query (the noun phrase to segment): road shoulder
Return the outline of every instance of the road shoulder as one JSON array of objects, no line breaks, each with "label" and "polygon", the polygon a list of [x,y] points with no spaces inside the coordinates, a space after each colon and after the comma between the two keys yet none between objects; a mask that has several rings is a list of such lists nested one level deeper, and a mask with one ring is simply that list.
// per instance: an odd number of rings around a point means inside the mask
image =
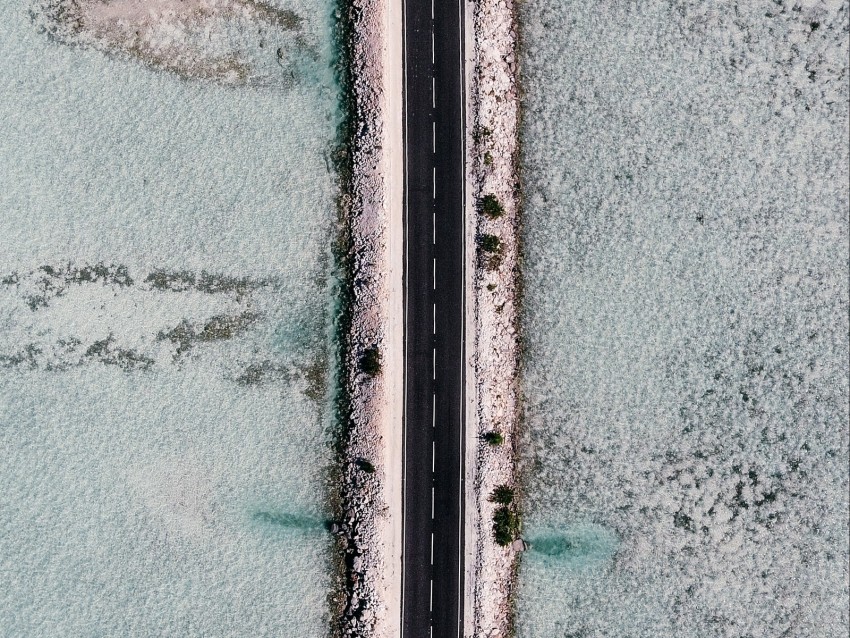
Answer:
[{"label": "road shoulder", "polygon": [[[466,636],[509,636],[512,619],[512,599],[520,542],[503,547],[494,542],[493,515],[500,505],[490,500],[497,486],[508,486],[516,491],[515,454],[520,404],[519,375],[519,261],[520,199],[518,168],[519,97],[516,60],[517,37],[514,0],[480,0],[467,3],[467,147],[468,205],[467,244],[470,256],[467,274],[467,334],[469,354],[467,364],[466,563]],[[479,211],[484,197],[493,196],[502,211],[490,216]],[[481,250],[481,238],[487,235],[498,238],[498,247],[492,251]],[[488,444],[483,437],[497,431],[504,441],[497,445]],[[516,502],[508,506],[514,512]]]},{"label": "road shoulder", "polygon": [[[347,598],[342,620],[342,636],[399,636],[401,582],[403,359],[403,160],[402,137],[402,20],[400,3],[384,0],[355,0],[349,10],[352,22],[351,42],[353,121],[351,198],[348,219],[351,234],[350,267],[357,279],[352,283],[351,322],[344,379],[350,400],[350,434],[345,452],[343,521],[339,521],[346,536]],[[372,357],[373,364],[363,364]]]}]

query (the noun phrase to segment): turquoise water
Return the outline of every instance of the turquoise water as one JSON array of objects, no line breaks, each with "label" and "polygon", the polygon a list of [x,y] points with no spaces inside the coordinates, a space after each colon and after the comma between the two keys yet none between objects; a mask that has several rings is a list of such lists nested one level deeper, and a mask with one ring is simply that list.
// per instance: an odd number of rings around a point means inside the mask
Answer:
[{"label": "turquoise water", "polygon": [[252,46],[264,81],[239,87],[150,68],[143,60],[49,39],[30,18],[26,3],[0,1],[0,388],[0,559],[5,585],[0,591],[0,634],[13,636],[324,636],[327,632],[331,544],[325,525],[326,471],[331,461],[329,391],[333,384],[331,241],[334,235],[336,186],[328,165],[340,114],[332,66],[332,1],[285,3],[302,18],[297,36],[264,25],[265,34],[291,54],[282,62],[267,57],[243,25],[230,26],[224,36]]},{"label": "turquoise water", "polygon": [[523,175],[525,202],[525,356],[527,508],[524,533],[533,547],[523,555],[519,576],[517,635],[523,638],[847,636],[848,627],[848,314],[848,15],[846,3],[722,2],[600,3],[531,0],[523,3]]}]

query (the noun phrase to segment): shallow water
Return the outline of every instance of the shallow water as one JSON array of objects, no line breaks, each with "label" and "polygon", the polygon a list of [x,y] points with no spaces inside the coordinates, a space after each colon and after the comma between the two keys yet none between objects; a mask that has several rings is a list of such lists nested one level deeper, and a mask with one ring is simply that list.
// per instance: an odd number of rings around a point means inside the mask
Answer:
[{"label": "shallow water", "polygon": [[325,529],[325,473],[331,459],[329,395],[333,382],[331,314],[333,309],[331,242],[335,217],[335,182],[328,163],[338,125],[338,95],[332,72],[332,1],[286,3],[302,17],[301,50],[286,67],[269,61],[263,73],[279,69],[286,81],[234,87],[153,69],[136,59],[50,40],[28,16],[26,3],[0,1],[0,431],[0,562],[6,583],[0,592],[0,628],[7,635],[233,636],[250,635],[324,636],[327,631],[331,539]]},{"label": "shallow water", "polygon": [[575,637],[845,636],[848,628],[848,87],[847,3],[737,3],[590,3],[532,0],[522,3],[524,104],[526,415],[527,514],[524,534],[533,545],[521,561],[517,635],[525,638]]}]

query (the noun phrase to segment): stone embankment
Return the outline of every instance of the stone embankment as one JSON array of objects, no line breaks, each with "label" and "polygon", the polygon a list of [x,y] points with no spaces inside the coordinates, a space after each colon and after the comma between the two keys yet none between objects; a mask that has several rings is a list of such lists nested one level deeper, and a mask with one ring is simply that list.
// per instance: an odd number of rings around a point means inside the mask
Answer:
[{"label": "stone embankment", "polygon": [[338,633],[346,637],[387,637],[397,635],[400,590],[401,444],[399,423],[401,418],[402,246],[400,175],[401,141],[400,70],[394,67],[400,46],[400,24],[396,9],[384,0],[352,0],[346,9],[349,38],[347,55],[350,66],[350,164],[352,171],[343,205],[349,235],[346,250],[350,320],[343,363],[347,413],[341,416],[348,422],[342,450],[341,520],[335,525],[344,555],[344,577]]},{"label": "stone embankment", "polygon": [[[468,43],[468,179],[471,196],[469,221],[470,247],[476,254],[476,264],[470,273],[468,298],[474,300],[470,316],[472,353],[469,370],[475,377],[468,390],[474,393],[474,412],[471,408],[468,420],[468,479],[473,488],[467,496],[468,532],[472,532],[467,575],[472,581],[469,592],[467,630],[477,637],[508,636],[511,630],[516,561],[524,543],[518,539],[518,502],[509,495],[516,490],[515,459],[520,397],[518,379],[520,349],[518,336],[520,196],[518,169],[519,96],[516,55],[517,37],[516,6],[513,0],[478,0],[467,3],[472,28]],[[501,509],[503,546],[496,542],[494,520]]]}]

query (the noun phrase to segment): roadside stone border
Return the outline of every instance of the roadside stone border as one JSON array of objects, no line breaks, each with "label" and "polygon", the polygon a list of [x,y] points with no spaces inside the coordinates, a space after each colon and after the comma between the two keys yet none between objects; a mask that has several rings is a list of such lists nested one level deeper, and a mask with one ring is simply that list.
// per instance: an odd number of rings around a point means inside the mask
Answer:
[{"label": "roadside stone border", "polygon": [[[471,488],[467,495],[468,528],[475,531],[466,557],[474,562],[466,571],[473,581],[467,589],[472,618],[467,620],[467,629],[475,637],[509,636],[514,622],[512,605],[518,554],[524,546],[521,540],[503,547],[494,542],[493,516],[498,505],[489,500],[496,487],[504,484],[516,490],[515,447],[520,398],[518,380],[520,348],[518,336],[520,195],[518,152],[519,97],[516,56],[517,36],[515,1],[511,0],[469,0],[467,5],[473,29],[467,60],[471,67],[468,74],[467,107],[468,182],[471,195],[468,230],[476,266],[471,274],[472,301],[470,347],[475,411],[468,420],[468,443],[475,451],[468,455],[467,479]],[[491,195],[503,211],[494,217],[482,212],[482,200]],[[482,244],[492,246],[494,240],[481,240],[486,234],[499,238],[497,251],[482,251]],[[483,437],[497,431],[503,438],[501,445],[491,445]]]}]

